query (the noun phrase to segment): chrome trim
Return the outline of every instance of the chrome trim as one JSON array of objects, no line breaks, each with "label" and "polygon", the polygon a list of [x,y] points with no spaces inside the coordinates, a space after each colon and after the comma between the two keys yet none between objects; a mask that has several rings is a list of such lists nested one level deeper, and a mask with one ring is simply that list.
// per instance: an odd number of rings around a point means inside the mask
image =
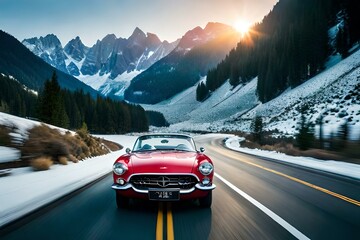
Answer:
[{"label": "chrome trim", "polygon": [[[115,190],[126,190],[132,188],[135,192],[144,194],[148,194],[149,191],[147,190],[141,190],[134,187],[131,183],[127,183],[126,185],[122,186],[118,184],[113,184],[112,187]],[[193,188],[184,190],[180,190],[180,194],[187,194],[192,192],[196,189],[195,188],[194,186]],[[166,190],[168,188],[162,188],[162,190]]]},{"label": "chrome trim", "polygon": [[196,175],[192,173],[135,173],[137,174],[132,174],[125,180],[128,182],[130,181],[131,177],[141,175],[160,175],[158,176],[163,175],[179,175],[183,176],[190,175],[196,178],[196,180],[200,182],[200,180],[197,175]]},{"label": "chrome trim", "polygon": [[[135,142],[133,147],[132,152],[135,153],[142,152],[140,151],[134,151],[134,149],[138,142],[140,138],[145,137],[162,137],[166,138],[167,137],[172,137],[174,138],[179,137],[183,137],[188,138],[191,140],[191,144],[192,142],[194,148],[192,152],[197,153],[196,146],[195,142],[192,136],[186,134],[172,133],[151,133],[149,134],[145,134],[138,136]],[[162,150],[158,150],[156,151],[160,151]]]},{"label": "chrome trim", "polygon": [[191,175],[139,175],[138,176],[134,176],[128,181],[135,187],[140,189],[144,189],[144,187],[157,188],[155,187],[169,188],[173,186],[178,187],[182,189],[187,189],[192,187],[197,183],[199,182],[196,178]]},{"label": "chrome trim", "polygon": [[149,133],[147,134],[143,134],[138,137],[139,138],[145,136],[174,136],[174,137],[178,136],[183,137],[187,137],[191,138],[193,137],[187,134],[177,133]]},{"label": "chrome trim", "polygon": [[206,191],[213,190],[217,187],[215,186],[217,185],[213,184],[209,186],[204,186],[200,183],[198,183],[195,185],[195,189],[196,187],[197,189]]},{"label": "chrome trim", "polygon": [[132,185],[131,184],[127,184],[123,185],[113,183],[111,187],[116,190],[126,190],[132,188]]},{"label": "chrome trim", "polygon": [[[180,194],[187,194],[193,192],[195,190],[194,186],[193,188],[184,190],[180,190]],[[132,186],[132,188],[135,192],[140,193],[148,194],[149,190],[141,190],[137,189]],[[166,191],[167,188],[161,188],[162,191]],[[173,189],[172,187],[171,189]]]},{"label": "chrome trim", "polygon": [[[200,182],[199,178],[194,174],[190,173],[140,173],[138,174],[133,174],[128,177],[127,182],[126,184],[122,186],[118,184],[113,183],[112,188],[115,190],[124,190],[133,189],[135,192],[144,194],[148,194],[148,190],[141,190],[134,187],[129,181],[133,176],[146,175],[174,175],[189,176],[189,175],[194,177]],[[197,189],[205,191],[210,191],[215,189],[217,185],[213,184],[209,186],[204,186],[200,183],[198,183],[194,185],[196,186],[189,189],[185,189],[180,190],[180,194],[187,194],[192,192],[196,190]],[[161,189],[166,190],[166,187]]]}]

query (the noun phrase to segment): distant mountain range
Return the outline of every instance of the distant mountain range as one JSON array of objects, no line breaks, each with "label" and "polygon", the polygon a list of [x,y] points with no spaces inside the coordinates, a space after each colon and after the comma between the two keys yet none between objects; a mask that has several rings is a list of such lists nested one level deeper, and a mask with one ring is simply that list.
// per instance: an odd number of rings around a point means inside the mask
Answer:
[{"label": "distant mountain range", "polygon": [[[95,97],[99,94],[97,91],[70,75],[56,69],[35,55],[15,38],[7,33],[0,30],[0,73],[5,75],[14,77],[18,81],[27,87],[36,91],[38,91],[44,86],[44,82],[48,79],[50,79],[54,71],[57,71],[58,80],[61,87],[71,90],[82,90],[85,92],[90,94]],[[58,59],[59,55],[52,55],[51,58]]]},{"label": "distant mountain range", "polygon": [[99,40],[90,48],[85,46],[79,37],[73,39],[63,47],[56,35],[50,34],[44,37],[25,39],[22,43],[35,54],[51,65],[64,72],[70,74],[79,79],[104,95],[113,95],[122,97],[123,92],[128,85],[131,79],[165,56],[175,48],[178,42],[170,43],[166,41],[161,41],[155,34],[149,33],[146,34],[137,27],[128,39],[122,38],[117,38],[114,34],[110,34]]},{"label": "distant mountain range", "polygon": [[[174,42],[161,41],[155,34],[145,33],[137,27],[129,38],[117,38],[114,34],[110,34],[99,40],[90,48],[84,45],[79,37],[73,39],[63,47],[57,36],[50,34],[44,37],[26,39],[21,42],[35,54],[51,65],[64,72],[72,75],[106,96],[115,96],[123,99],[125,90],[128,101],[135,102],[157,102],[165,99],[196,83],[200,75],[204,75],[209,68],[216,66],[235,45],[239,40],[240,36],[232,27],[218,23],[209,23],[204,29],[197,27],[189,31],[180,39]],[[172,89],[163,88],[170,85]]]}]

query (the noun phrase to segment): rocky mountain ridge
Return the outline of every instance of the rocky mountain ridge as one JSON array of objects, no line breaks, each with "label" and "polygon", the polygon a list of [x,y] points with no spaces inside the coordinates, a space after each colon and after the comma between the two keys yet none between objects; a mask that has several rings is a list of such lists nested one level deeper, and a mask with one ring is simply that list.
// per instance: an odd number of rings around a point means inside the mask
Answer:
[{"label": "rocky mountain ridge", "polygon": [[169,98],[182,91],[192,86],[198,81],[201,76],[205,76],[208,70],[214,67],[223,60],[230,50],[236,46],[240,39],[240,34],[233,27],[220,23],[208,23],[205,28],[197,27],[185,33],[174,50],[165,57],[153,64],[152,66],[135,77],[125,92],[124,96],[127,101],[139,103],[148,103],[152,104],[157,103]]},{"label": "rocky mountain ridge", "polygon": [[[74,77],[70,75],[58,70],[50,65],[41,58],[35,55],[15,38],[9,34],[0,30],[0,73],[7,76],[11,76],[26,87],[35,91],[40,91],[44,86],[44,82],[52,76],[54,72],[56,72],[59,84],[63,88],[74,91],[81,89],[83,92],[91,94],[95,98],[99,93]],[[36,48],[34,46],[33,50],[41,50],[41,47],[46,47],[49,49],[54,49],[54,54],[46,55],[48,60],[52,60],[55,62],[61,58],[61,54],[55,54],[56,50],[58,47],[55,37],[50,35],[48,39],[43,39],[43,44]]]},{"label": "rocky mountain ridge", "polygon": [[79,36],[73,39],[63,47],[59,39],[53,34],[49,34],[44,37],[26,39],[21,42],[35,54],[54,67],[64,72],[76,77],[96,90],[98,90],[104,95],[117,95],[121,97],[122,93],[121,89],[124,89],[129,82],[130,78],[145,70],[150,66],[165,56],[174,49],[178,42],[170,43],[166,41],[161,41],[155,34],[151,33],[146,34],[137,27],[129,38],[118,38],[113,34],[109,34],[102,39],[97,41],[91,48],[84,45]]}]

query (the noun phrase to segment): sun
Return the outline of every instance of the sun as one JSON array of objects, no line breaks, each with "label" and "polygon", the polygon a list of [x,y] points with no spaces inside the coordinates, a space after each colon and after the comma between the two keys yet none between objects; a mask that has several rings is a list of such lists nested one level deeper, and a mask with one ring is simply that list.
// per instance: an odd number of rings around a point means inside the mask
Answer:
[{"label": "sun", "polygon": [[243,35],[244,35],[249,32],[250,28],[250,23],[247,21],[243,20],[239,20],[235,22],[234,26],[237,31]]}]

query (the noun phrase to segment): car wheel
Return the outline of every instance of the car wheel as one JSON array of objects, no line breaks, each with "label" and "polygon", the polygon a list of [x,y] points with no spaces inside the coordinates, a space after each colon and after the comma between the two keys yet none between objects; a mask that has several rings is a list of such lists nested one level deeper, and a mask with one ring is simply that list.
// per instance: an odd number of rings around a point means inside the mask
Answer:
[{"label": "car wheel", "polygon": [[117,193],[116,194],[116,203],[118,208],[127,208],[129,205],[129,198],[123,196]]},{"label": "car wheel", "polygon": [[199,201],[200,207],[205,208],[210,208],[212,204],[212,191],[210,191],[207,196],[199,199]]}]

